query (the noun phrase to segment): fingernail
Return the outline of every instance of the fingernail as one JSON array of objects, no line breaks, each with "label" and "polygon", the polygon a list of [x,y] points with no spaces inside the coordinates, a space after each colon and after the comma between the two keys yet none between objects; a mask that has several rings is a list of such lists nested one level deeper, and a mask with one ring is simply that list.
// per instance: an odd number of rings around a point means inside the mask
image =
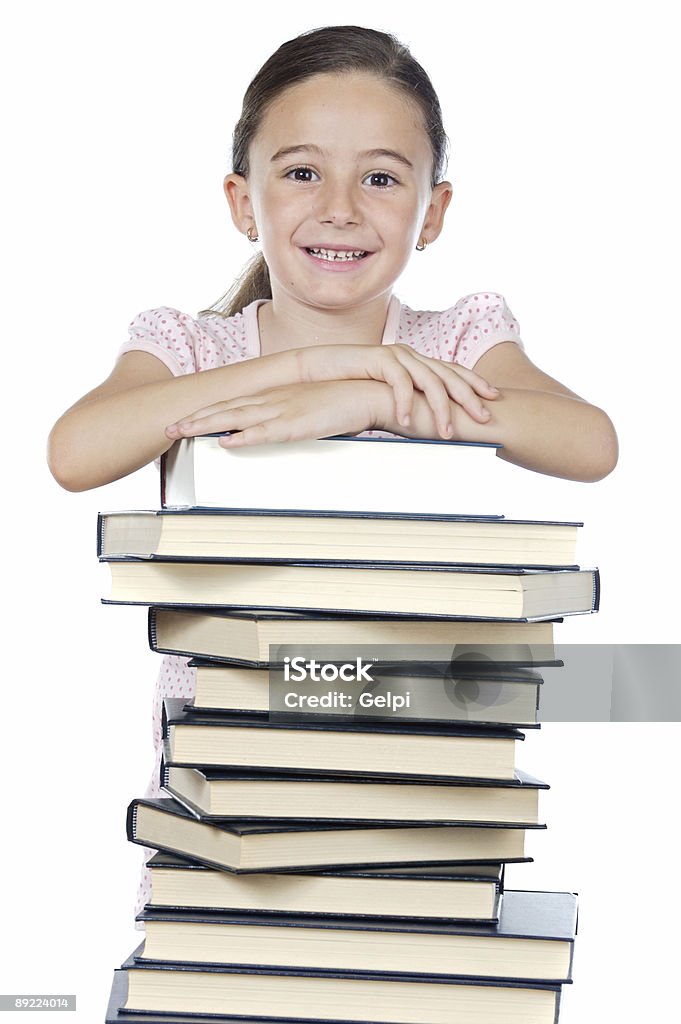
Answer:
[{"label": "fingernail", "polygon": [[481,410],[481,414],[484,419],[488,419],[490,417],[490,413],[488,409],[484,408]]},{"label": "fingernail", "polygon": [[409,414],[405,414],[402,418],[402,425],[407,426],[411,425],[410,424],[410,418]]},{"label": "fingernail", "polygon": [[495,386],[491,385],[488,385],[491,391],[496,392],[494,393],[499,393],[499,389]]}]

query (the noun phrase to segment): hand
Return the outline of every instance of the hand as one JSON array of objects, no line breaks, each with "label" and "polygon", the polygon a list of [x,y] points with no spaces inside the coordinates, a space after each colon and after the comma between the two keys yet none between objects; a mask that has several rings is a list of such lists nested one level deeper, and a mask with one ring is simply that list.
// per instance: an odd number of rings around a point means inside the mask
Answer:
[{"label": "hand", "polygon": [[229,431],[234,432],[218,439],[221,446],[231,448],[257,444],[326,437],[336,434],[355,434],[371,428],[376,422],[378,406],[384,387],[373,382],[350,380],[286,385],[207,407],[165,429],[166,436],[173,439]]},{"label": "hand", "polygon": [[450,400],[456,402],[477,422],[486,423],[491,415],[480,399],[493,400],[499,396],[498,390],[473,371],[458,365],[433,359],[416,352],[407,345],[396,344],[379,346],[351,345],[319,346],[296,350],[302,382],[357,379],[371,379],[387,383],[393,391],[397,424],[409,427],[415,389],[421,391],[433,413],[438,432],[444,439],[452,436]]}]

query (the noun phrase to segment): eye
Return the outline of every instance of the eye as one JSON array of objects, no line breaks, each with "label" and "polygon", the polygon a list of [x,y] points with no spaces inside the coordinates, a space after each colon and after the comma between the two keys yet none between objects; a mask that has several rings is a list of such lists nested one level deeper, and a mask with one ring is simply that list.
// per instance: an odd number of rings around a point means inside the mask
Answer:
[{"label": "eye", "polygon": [[373,172],[364,179],[364,183],[380,188],[384,188],[389,187],[398,183],[396,178],[386,172]]},{"label": "eye", "polygon": [[318,179],[315,171],[308,167],[304,166],[296,167],[286,172],[285,177],[295,181],[306,183]]}]

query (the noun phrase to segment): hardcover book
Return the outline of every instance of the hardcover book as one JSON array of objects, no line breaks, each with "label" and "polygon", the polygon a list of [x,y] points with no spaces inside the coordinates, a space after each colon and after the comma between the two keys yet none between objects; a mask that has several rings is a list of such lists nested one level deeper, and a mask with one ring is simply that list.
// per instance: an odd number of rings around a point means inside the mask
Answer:
[{"label": "hardcover book", "polygon": [[275,510],[244,511],[192,509],[170,511],[111,512],[98,516],[98,557],[136,557],[153,559],[240,560],[268,562],[336,562],[363,561],[380,562],[503,565],[575,568],[575,552],[578,523],[518,521],[513,520],[426,515],[299,512],[286,514]]},{"label": "hardcover book", "polygon": [[464,778],[514,780],[515,741],[524,739],[523,733],[510,729],[497,730],[461,725],[368,722],[332,723],[303,719],[284,723],[253,716],[212,715],[194,710],[180,698],[166,698],[163,704],[162,727],[171,763],[185,767],[223,767],[335,773],[387,775],[422,778]]},{"label": "hardcover book", "polygon": [[373,614],[418,615],[521,621],[592,612],[598,608],[599,584],[598,570],[534,570],[519,568],[483,569],[479,567],[436,566],[356,563],[347,565],[296,563],[280,564],[152,561],[143,559],[114,559],[106,557],[112,576],[111,594],[105,603],[212,606],[344,612]]},{"label": "hardcover book", "polygon": [[[295,716],[336,717],[342,720],[362,720],[387,717],[376,698],[392,701],[389,717],[393,720],[423,722],[455,722],[476,725],[536,727],[542,677],[533,670],[498,666],[490,662],[476,668],[453,667],[449,664],[408,664],[372,665],[371,705],[361,703],[365,696],[361,684],[342,687],[353,703],[341,706],[330,705],[322,710],[303,704],[296,707]],[[194,709],[218,713],[267,715],[274,711],[281,712],[271,691],[272,681],[279,687],[279,677],[266,670],[194,659],[189,664],[196,669],[196,687],[193,703]],[[394,698],[398,698],[405,703],[397,707]]]},{"label": "hardcover book", "polygon": [[367,776],[310,776],[202,768],[173,767],[163,760],[161,767],[162,788],[204,821],[277,819],[296,821],[356,823],[373,822],[401,824],[415,823],[525,825],[538,825],[538,795],[540,789],[549,789],[548,785],[520,771],[516,771],[514,779],[504,783],[493,781],[473,783],[469,780],[427,783],[423,781],[410,782]]},{"label": "hardcover book", "polygon": [[573,947],[577,920],[577,901],[573,893],[506,891],[502,899],[499,921],[495,926],[466,923],[406,921],[396,922],[378,918],[327,917],[313,921],[309,916],[274,917],[264,914],[200,914],[183,911],[146,910],[139,917],[145,924],[144,959],[153,960],[236,965],[242,966],[342,970],[354,973],[383,972],[540,981],[557,984],[571,981]]},{"label": "hardcover book", "polygon": [[307,914],[315,916],[379,916],[398,919],[469,920],[491,923],[498,919],[498,908],[503,882],[503,864],[483,864],[439,865],[435,867],[383,868],[356,870],[269,874],[238,874],[211,869],[187,859],[157,852],[148,862],[152,880],[152,893],[148,909],[185,909]]},{"label": "hardcover book", "polygon": [[432,865],[456,862],[507,862],[525,859],[525,828],[485,826],[404,826],[366,825],[336,826],[315,824],[295,825],[263,821],[257,824],[232,821],[218,824],[201,821],[172,798],[135,799],[128,808],[127,831],[129,841],[162,851],[188,857],[208,866],[236,872],[278,871],[372,866]]},{"label": "hardcover book", "polygon": [[525,1024],[557,1024],[561,987],[538,983],[444,978],[436,976],[381,974],[356,975],[329,971],[284,971],[266,967],[254,968],[194,966],[168,962],[150,963],[132,956],[115,975],[105,1024],[231,1024],[249,1019],[284,1024],[303,1021],[312,1024],[453,1024],[508,1024],[512,1019]]},{"label": "hardcover book", "polygon": [[226,663],[265,668],[270,667],[270,651],[282,645],[396,645],[414,646],[413,658],[424,658],[424,648],[445,647],[452,663],[484,665],[556,665],[552,620],[527,623],[494,621],[456,620],[438,617],[418,618],[376,616],[303,614],[285,611],[269,612],[239,610],[150,607],[149,612],[149,643],[152,650],[162,653],[208,658]]},{"label": "hardcover book", "polygon": [[[366,438],[343,436],[282,444],[266,444],[229,450],[220,447],[217,435],[178,440],[161,459],[161,499],[163,507],[209,507],[213,508],[385,512],[484,515],[498,498],[491,478],[498,444],[401,438]],[[419,483],[405,490],[403,480]]]}]

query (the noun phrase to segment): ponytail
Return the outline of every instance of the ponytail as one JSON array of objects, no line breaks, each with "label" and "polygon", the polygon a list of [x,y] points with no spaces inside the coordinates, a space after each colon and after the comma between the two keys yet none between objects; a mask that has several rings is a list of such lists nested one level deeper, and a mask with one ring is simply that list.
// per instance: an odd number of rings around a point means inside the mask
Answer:
[{"label": "ponytail", "polygon": [[211,308],[200,311],[200,315],[213,313],[226,317],[230,317],[242,311],[246,306],[259,299],[272,299],[269,271],[262,253],[258,253],[246,264],[240,275],[234,282],[229,290]]}]

